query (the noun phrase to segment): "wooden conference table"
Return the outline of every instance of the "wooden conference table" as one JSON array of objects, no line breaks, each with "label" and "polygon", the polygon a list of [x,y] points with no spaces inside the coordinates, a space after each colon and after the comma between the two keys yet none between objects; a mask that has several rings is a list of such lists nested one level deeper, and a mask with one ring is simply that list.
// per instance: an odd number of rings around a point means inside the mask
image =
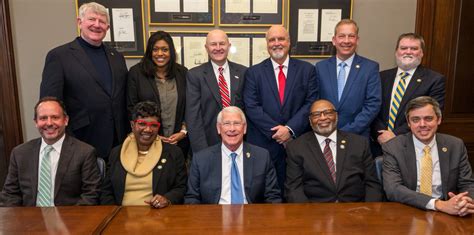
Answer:
[{"label": "wooden conference table", "polygon": [[259,204],[239,206],[225,205],[176,205],[160,210],[147,207],[130,207],[108,206],[40,208],[0,208],[0,234],[48,234],[142,234],[157,233],[186,234],[264,234],[307,234],[311,233],[356,234],[470,234],[474,234],[474,217],[470,216],[462,218],[437,212],[425,211],[413,208],[397,203],[326,203],[324,204]]}]

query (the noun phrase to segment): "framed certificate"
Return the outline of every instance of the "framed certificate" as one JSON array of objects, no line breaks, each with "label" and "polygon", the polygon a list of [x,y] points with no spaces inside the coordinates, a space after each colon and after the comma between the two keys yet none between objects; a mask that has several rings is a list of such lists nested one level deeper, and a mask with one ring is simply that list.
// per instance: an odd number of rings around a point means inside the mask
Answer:
[{"label": "framed certificate", "polygon": [[[106,7],[109,15],[110,23],[110,27],[103,41],[105,45],[112,47],[123,54],[127,58],[140,58],[143,56],[145,49],[145,33],[143,11],[143,0],[138,1],[132,0],[96,0],[96,2]],[[79,14],[78,10],[81,5],[91,1],[81,0],[76,0],[76,16]],[[80,35],[80,30],[78,27],[78,32]]]},{"label": "framed certificate", "polygon": [[160,26],[209,26],[214,25],[214,0],[148,0],[148,21],[149,25]]},{"label": "framed certificate", "polygon": [[283,0],[219,0],[219,15],[218,17],[220,26],[247,27],[255,26],[257,27],[275,25],[275,24],[279,25],[283,24],[284,11],[283,8]]},{"label": "framed certificate", "polygon": [[293,16],[288,19],[288,24],[290,35],[291,46],[290,51],[292,57],[309,58],[328,57],[332,55],[334,50],[332,43],[332,38],[334,34],[335,25],[342,19],[352,19],[352,13],[353,0],[289,0],[289,9],[287,14]]}]

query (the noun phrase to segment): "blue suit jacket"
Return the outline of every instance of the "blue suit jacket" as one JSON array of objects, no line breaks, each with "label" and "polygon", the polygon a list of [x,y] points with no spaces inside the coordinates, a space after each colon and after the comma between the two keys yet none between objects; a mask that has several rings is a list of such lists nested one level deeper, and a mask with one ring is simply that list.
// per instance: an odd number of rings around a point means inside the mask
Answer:
[{"label": "blue suit jacket", "polygon": [[309,128],[308,115],[310,106],[318,97],[318,86],[314,66],[306,62],[290,58],[289,63],[286,82],[283,105],[281,105],[274,70],[270,59],[265,60],[259,64],[253,66],[248,69],[245,75],[245,82],[243,94],[243,98],[246,114],[248,119],[247,142],[266,148],[270,152],[273,158],[279,151],[285,152],[284,148],[271,138],[274,132],[270,129],[278,125],[287,125],[293,130],[295,135],[298,136],[306,132]]},{"label": "blue suit jacket", "polygon": [[[188,188],[185,198],[185,204],[218,204],[221,195],[222,175],[222,162],[221,143],[207,148],[194,154],[188,180]],[[280,190],[278,186],[274,167],[270,159],[268,151],[262,148],[250,144],[244,143],[243,150],[243,163],[245,195],[248,203],[281,203]]]},{"label": "blue suit jacket", "polygon": [[337,64],[335,56],[320,62],[316,64],[316,75],[320,89],[320,98],[328,100],[335,105],[338,114],[338,129],[345,131],[369,137],[369,128],[371,123],[377,115],[380,109],[381,103],[381,85],[379,73],[379,67],[378,63],[363,57],[356,54],[353,61],[348,78],[345,85],[340,101],[338,101],[337,84]]}]

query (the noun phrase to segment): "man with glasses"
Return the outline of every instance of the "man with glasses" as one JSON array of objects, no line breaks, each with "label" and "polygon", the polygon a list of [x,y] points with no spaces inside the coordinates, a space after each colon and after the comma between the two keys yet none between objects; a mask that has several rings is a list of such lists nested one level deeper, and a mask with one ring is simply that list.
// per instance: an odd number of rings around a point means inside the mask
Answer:
[{"label": "man with glasses", "polygon": [[244,113],[236,106],[230,106],[223,109],[217,116],[217,130],[223,142],[207,148],[194,154],[192,161],[188,182],[188,190],[185,196],[185,204],[237,204],[260,203],[277,203],[281,202],[280,191],[277,181],[275,170],[267,150],[244,142],[243,138],[247,128],[247,125]]},{"label": "man with glasses", "polygon": [[305,133],[294,141],[287,143],[287,175],[285,185],[285,195],[288,202],[300,203],[307,202],[348,202],[381,201],[383,196],[380,183],[377,178],[374,164],[367,139],[361,136],[337,130],[338,115],[333,104],[326,100],[321,99],[313,103],[310,109],[309,121],[313,131]]}]

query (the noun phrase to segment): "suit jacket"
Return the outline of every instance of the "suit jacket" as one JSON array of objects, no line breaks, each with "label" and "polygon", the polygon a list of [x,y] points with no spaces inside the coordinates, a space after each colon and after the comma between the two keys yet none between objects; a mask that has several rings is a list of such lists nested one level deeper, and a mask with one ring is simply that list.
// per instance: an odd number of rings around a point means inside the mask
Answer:
[{"label": "suit jacket", "polygon": [[287,146],[287,178],[285,184],[285,188],[286,198],[288,202],[338,202],[382,201],[383,196],[382,189],[377,177],[374,162],[371,155],[367,138],[341,131],[337,131],[336,178],[336,184],[332,179],[324,156],[314,132],[310,131],[303,135],[294,141],[289,142]]},{"label": "suit jacket", "polygon": [[[141,63],[138,63],[130,68],[128,75],[127,90],[127,104],[129,115],[131,114],[135,105],[142,101],[152,101],[156,103],[160,106],[160,94],[155,81],[155,77],[147,77],[141,70]],[[177,99],[176,116],[174,130],[174,134],[180,131],[182,127],[182,123],[184,122],[186,93],[186,78],[187,68],[178,64],[176,66],[175,76],[177,91]],[[189,142],[188,138],[183,138],[178,144],[186,155],[189,146]]]},{"label": "suit jacket", "polygon": [[[412,132],[398,136],[381,146],[384,152],[383,173],[383,184],[388,200],[402,203],[422,209],[426,209],[426,205],[432,197],[416,192],[417,184],[417,173],[416,156]],[[449,199],[448,192],[459,193],[467,191],[472,198],[474,194],[474,181],[472,177],[472,171],[468,160],[467,151],[462,140],[449,135],[437,133],[436,137],[439,159],[442,187],[442,194],[441,199],[445,200]]]},{"label": "suit jacket", "polygon": [[107,158],[114,144],[114,138],[116,143],[121,143],[125,138],[129,130],[130,126],[127,120],[126,111],[126,99],[125,95],[127,72],[124,57],[114,49],[105,46],[105,52],[109,63],[112,76],[112,94],[108,93],[100,81],[98,73],[85,51],[76,39],[76,40],[51,50],[46,57],[45,65],[43,71],[40,92],[40,97],[53,96],[63,100],[70,119],[68,129],[68,133],[96,148],[100,157]]},{"label": "suit jacket", "polygon": [[[188,183],[188,188],[185,198],[185,204],[218,204],[221,195],[222,177],[222,163],[221,142],[194,154],[192,161]],[[248,203],[281,203],[280,190],[278,186],[274,168],[269,156],[269,152],[264,149],[244,142],[243,151],[243,164],[245,196]]]},{"label": "suit jacket", "polygon": [[[152,172],[152,185],[153,195],[159,194],[167,198],[173,204],[182,204],[184,195],[186,190],[186,169],[184,163],[184,158],[182,152],[176,146],[165,143],[163,143],[163,148],[160,160]],[[112,204],[121,205],[124,196],[127,172],[122,165],[120,158],[122,145],[121,145],[114,148],[110,154],[107,173],[101,188],[101,194],[100,198],[101,204]],[[161,169],[157,166],[162,166]],[[166,159],[165,163],[162,162]]]},{"label": "suit jacket", "polygon": [[[190,70],[187,74],[186,99],[186,112],[185,117],[192,151],[196,152],[219,142],[220,138],[217,132],[216,125],[217,114],[222,110],[222,104],[217,79],[210,61]],[[230,72],[230,85],[231,105],[243,108],[241,94],[244,83],[244,74],[247,68],[244,66],[228,61]]]},{"label": "suit jacket", "polygon": [[335,106],[338,113],[338,129],[344,131],[369,137],[369,133],[370,125],[379,112],[381,103],[381,88],[378,63],[363,57],[355,54],[350,71],[340,101],[338,100],[337,83],[337,61],[335,56],[317,63],[316,66],[316,74],[318,82],[320,86],[320,98],[328,100]]},{"label": "suit jacket", "polygon": [[[62,146],[55,178],[54,199],[55,206],[86,205],[97,205],[99,201],[100,176],[97,161],[96,153],[93,147],[70,136],[66,135]],[[41,138],[37,138],[14,148],[11,153],[10,162],[8,173],[2,192],[2,197],[5,206],[36,206],[36,201],[38,186],[39,155],[41,143]]]},{"label": "suit jacket", "polygon": [[[413,75],[401,101],[395,122],[395,128],[393,131],[395,135],[404,134],[410,132],[410,128],[408,126],[405,115],[406,106],[409,101],[420,96],[430,96],[438,101],[442,110],[444,105],[445,93],[445,82],[446,78],[442,75],[434,71],[422,66],[419,66]],[[380,72],[382,88],[382,105],[377,117],[372,124],[371,133],[372,138],[376,141],[379,134],[377,131],[382,130],[387,130],[389,113],[391,104],[392,94],[395,79],[397,76],[398,67]]]}]

